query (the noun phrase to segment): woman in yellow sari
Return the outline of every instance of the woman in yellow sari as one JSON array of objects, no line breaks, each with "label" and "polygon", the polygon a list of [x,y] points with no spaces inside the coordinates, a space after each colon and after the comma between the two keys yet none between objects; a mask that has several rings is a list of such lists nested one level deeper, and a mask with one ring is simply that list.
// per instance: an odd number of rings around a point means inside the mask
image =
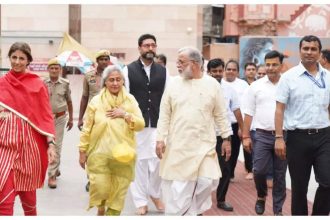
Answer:
[{"label": "woman in yellow sari", "polygon": [[124,78],[120,67],[114,66],[109,66],[104,71],[102,77],[102,82],[103,87],[99,94],[92,99],[87,108],[83,128],[81,132],[79,147],[80,156],[79,161],[81,167],[85,169],[85,163],[87,166],[86,170],[89,176],[90,184],[90,189],[89,193],[90,197],[89,206],[88,210],[96,205],[98,208],[98,215],[120,215],[130,183],[134,178],[135,154],[135,131],[143,130],[145,123],[137,102],[133,96],[126,92],[126,88],[123,88]]}]

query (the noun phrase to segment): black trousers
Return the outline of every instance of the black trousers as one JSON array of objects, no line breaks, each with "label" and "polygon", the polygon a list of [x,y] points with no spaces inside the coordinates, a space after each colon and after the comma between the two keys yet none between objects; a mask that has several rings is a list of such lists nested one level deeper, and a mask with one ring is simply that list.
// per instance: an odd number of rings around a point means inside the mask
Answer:
[{"label": "black trousers", "polygon": [[230,170],[231,172],[230,165],[230,161],[225,162],[225,157],[221,156],[221,151],[222,147],[221,147],[223,142],[222,138],[219,136],[217,136],[217,140],[216,149],[217,154],[220,167],[222,173],[222,177],[220,179],[219,184],[217,188],[217,193],[216,195],[218,204],[220,202],[224,202],[230,181],[231,176]]},{"label": "black trousers", "polygon": [[[231,178],[234,178],[234,173],[236,166],[240,150],[241,141],[238,135],[238,123],[234,123],[230,126],[232,126],[233,134],[231,137],[231,148],[232,148],[230,161],[231,171]],[[252,154],[247,152],[248,151],[243,150],[244,154],[244,160],[245,168],[248,172],[252,172]]]},{"label": "black trousers", "polygon": [[244,149],[243,148],[244,158],[244,162],[245,168],[247,172],[252,173],[253,164],[252,155],[252,154],[248,152]]},{"label": "black trousers", "polygon": [[307,197],[308,185],[312,166],[314,170],[316,180],[319,184],[316,193],[314,201],[312,215],[329,215],[330,209],[330,127],[323,132],[314,134],[308,134],[307,132],[289,131],[287,133],[287,156],[289,172],[291,177],[292,197],[292,202],[291,207],[292,215],[308,215]]},{"label": "black trousers", "polygon": [[235,123],[230,126],[232,126],[233,134],[231,137],[231,156],[229,161],[230,165],[230,172],[231,178],[234,178],[234,172],[236,167],[237,161],[239,154],[241,142],[238,136],[238,123]]}]

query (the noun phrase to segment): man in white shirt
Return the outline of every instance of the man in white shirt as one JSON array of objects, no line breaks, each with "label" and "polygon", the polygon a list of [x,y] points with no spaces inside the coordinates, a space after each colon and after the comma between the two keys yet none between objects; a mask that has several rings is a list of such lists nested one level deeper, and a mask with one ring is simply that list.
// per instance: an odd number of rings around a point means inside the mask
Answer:
[{"label": "man in white shirt", "polygon": [[[299,64],[293,67],[283,74],[278,84],[276,95],[275,125],[276,131],[275,152],[280,158],[287,159],[288,163],[288,167],[291,179],[291,209],[292,215],[308,215],[308,205],[307,194],[312,167],[314,171],[315,178],[319,185],[314,198],[312,215],[329,215],[330,203],[330,122],[329,118],[330,102],[330,73],[321,66],[318,62],[322,48],[321,40],[317,36],[311,35],[302,37],[299,43],[299,51],[301,60]],[[286,132],[286,139],[284,138],[283,125]]]},{"label": "man in white shirt", "polygon": [[230,157],[230,136],[232,132],[229,121],[228,122],[224,97],[218,82],[214,79],[201,71],[202,61],[202,56],[199,50],[190,47],[186,47],[179,50],[177,65],[180,75],[171,79],[171,83],[167,86],[161,101],[160,112],[157,129],[157,139],[156,154],[161,159],[160,166],[160,175],[162,178],[162,187],[163,200],[165,204],[165,214],[170,215],[194,215],[201,214],[212,206],[211,196],[211,192],[217,187],[221,173],[215,148],[216,144],[216,138],[215,127],[219,128],[220,134],[223,140],[222,149],[222,155],[227,161]]},{"label": "man in white shirt", "polygon": [[[225,65],[223,60],[219,58],[215,58],[210,60],[207,65],[207,69],[208,73],[218,81],[221,85],[226,103],[227,113],[228,120],[230,121],[230,113],[232,112],[236,119],[241,131],[243,128],[243,121],[239,103],[238,97],[235,90],[230,86],[228,84],[222,83],[221,84],[224,72],[224,67]],[[226,193],[227,193],[231,175],[230,172],[231,170],[229,161],[225,161],[225,158],[221,154],[222,149],[221,148],[223,142],[218,130],[216,130],[217,135],[217,139],[216,150],[217,151],[220,168],[221,168],[222,176],[219,181],[219,184],[217,190],[217,207],[226,211],[233,211],[232,205],[225,201]]]},{"label": "man in white shirt", "polygon": [[[276,156],[274,151],[275,141],[275,130],[274,117],[276,106],[275,96],[276,92],[277,84],[280,78],[280,73],[284,56],[277,51],[270,51],[265,55],[266,76],[252,83],[248,91],[244,109],[245,113],[243,131],[242,137],[244,149],[251,153],[253,146],[253,165],[254,179],[257,192],[257,201],[255,205],[255,210],[258,215],[263,215],[265,208],[265,204],[267,193],[267,188],[266,177],[270,166],[273,165],[274,180],[273,193],[273,211],[275,215],[282,215],[282,207],[286,197],[286,185],[285,178],[287,166],[287,161],[283,160]],[[254,141],[251,140],[250,131],[252,120],[256,129]]]},{"label": "man in white shirt", "polygon": [[[235,60],[231,59],[226,63],[225,68],[225,80],[223,80],[223,84],[229,84],[236,92],[240,100],[240,105],[243,101],[242,98],[244,95],[245,90],[249,87],[248,83],[244,80],[238,78],[239,70],[239,63]],[[241,130],[240,130],[236,119],[233,113],[230,113],[230,117],[232,126],[233,134],[231,142],[232,148],[232,155],[230,160],[231,172],[231,177],[233,180],[238,157],[239,156],[241,141],[240,136]],[[244,151],[244,157],[245,167],[247,174],[246,179],[253,179],[252,170],[252,161],[251,156],[248,152]]]},{"label": "man in white shirt", "polygon": [[329,71],[330,71],[330,50],[328,49],[323,49],[321,52],[321,56],[319,61],[322,66],[323,67]]}]

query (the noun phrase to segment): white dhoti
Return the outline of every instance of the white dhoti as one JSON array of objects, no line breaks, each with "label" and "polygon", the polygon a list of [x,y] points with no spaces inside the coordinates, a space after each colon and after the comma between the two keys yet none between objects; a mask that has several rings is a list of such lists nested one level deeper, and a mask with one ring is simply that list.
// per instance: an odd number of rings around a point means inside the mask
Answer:
[{"label": "white dhoti", "polygon": [[156,139],[156,128],[146,128],[142,131],[137,133],[137,159],[135,167],[135,177],[134,182],[131,183],[130,188],[131,193],[133,201],[136,207],[146,206],[148,204],[148,200],[149,196],[156,198],[160,198],[161,194],[160,191],[161,179],[159,175],[159,160],[155,153]]},{"label": "white dhoti", "polygon": [[212,204],[212,200],[211,195],[212,191],[216,189],[220,180],[216,180],[204,177],[198,177],[197,181],[186,181],[166,180],[162,180],[161,188],[163,201],[165,204],[165,215],[190,215],[195,216],[202,213],[211,208]]}]

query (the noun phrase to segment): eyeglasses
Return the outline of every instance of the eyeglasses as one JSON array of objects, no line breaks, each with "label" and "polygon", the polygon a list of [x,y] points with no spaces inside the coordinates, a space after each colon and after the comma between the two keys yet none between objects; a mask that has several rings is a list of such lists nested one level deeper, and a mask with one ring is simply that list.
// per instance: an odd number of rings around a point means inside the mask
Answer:
[{"label": "eyeglasses", "polygon": [[189,62],[196,62],[193,60],[188,60],[184,61],[180,60],[177,60],[176,63],[177,65],[181,65],[181,66]]},{"label": "eyeglasses", "polygon": [[150,48],[151,46],[152,49],[157,48],[157,45],[155,44],[142,44],[141,47],[146,48]]}]

